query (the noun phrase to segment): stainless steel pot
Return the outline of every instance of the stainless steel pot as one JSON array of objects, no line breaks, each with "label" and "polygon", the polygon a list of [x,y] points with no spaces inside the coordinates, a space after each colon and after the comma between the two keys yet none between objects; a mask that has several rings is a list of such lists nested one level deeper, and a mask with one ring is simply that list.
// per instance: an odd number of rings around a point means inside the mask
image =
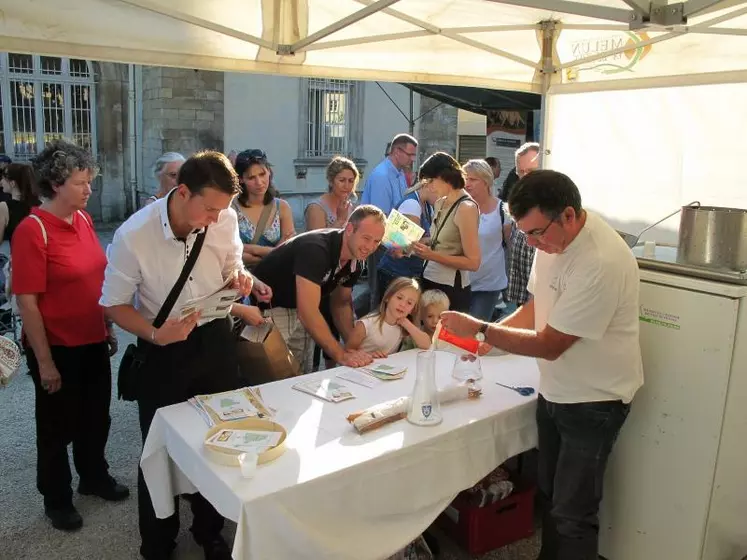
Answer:
[{"label": "stainless steel pot", "polygon": [[747,209],[692,205],[682,207],[680,224],[677,260],[682,263],[738,271],[747,271]]}]

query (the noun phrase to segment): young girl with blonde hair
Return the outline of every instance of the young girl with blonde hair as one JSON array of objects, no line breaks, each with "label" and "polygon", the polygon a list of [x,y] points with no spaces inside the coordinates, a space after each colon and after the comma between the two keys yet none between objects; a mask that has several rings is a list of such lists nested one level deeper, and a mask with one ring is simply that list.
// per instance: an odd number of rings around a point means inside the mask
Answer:
[{"label": "young girl with blonde hair", "polygon": [[412,322],[412,317],[418,317],[419,302],[421,293],[419,283],[411,278],[400,277],[391,282],[384,295],[378,310],[357,321],[353,331],[346,345],[346,349],[358,349],[371,353],[373,357],[381,358],[398,351],[404,337],[410,335],[418,348],[427,349],[430,345],[430,337]]}]

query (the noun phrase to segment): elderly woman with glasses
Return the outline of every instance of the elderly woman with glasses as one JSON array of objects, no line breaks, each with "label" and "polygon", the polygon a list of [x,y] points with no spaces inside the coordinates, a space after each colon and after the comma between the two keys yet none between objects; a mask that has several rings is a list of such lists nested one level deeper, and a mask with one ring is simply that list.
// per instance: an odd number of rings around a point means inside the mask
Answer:
[{"label": "elderly woman with glasses", "polygon": [[232,204],[238,216],[240,237],[244,246],[243,259],[248,268],[253,268],[278,245],[295,235],[292,210],[287,202],[278,198],[278,192],[272,184],[272,171],[266,155],[261,149],[245,150],[237,155],[234,166],[239,178],[241,191]]},{"label": "elderly woman with glasses", "polygon": [[64,140],[54,140],[32,161],[44,203],[22,221],[12,237],[12,254],[23,258],[13,258],[12,283],[23,323],[23,343],[26,349],[28,369],[34,383],[37,448],[37,487],[44,499],[45,513],[55,528],[68,531],[80,528],[83,521],[73,505],[67,446],[72,443],[75,468],[80,476],[78,492],[112,501],[126,499],[130,492],[110,476],[104,453],[110,426],[111,374],[110,357],[117,349],[116,339],[100,305],[106,258],[89,215],[84,210],[91,195],[91,182],[97,170],[93,158],[86,150]]},{"label": "elderly woman with glasses", "polygon": [[176,152],[167,152],[158,158],[154,166],[154,176],[158,182],[159,187],[156,195],[150,196],[145,202],[146,205],[151,203],[163,197],[174,188],[178,185],[178,174],[181,167],[185,160],[184,156]]}]

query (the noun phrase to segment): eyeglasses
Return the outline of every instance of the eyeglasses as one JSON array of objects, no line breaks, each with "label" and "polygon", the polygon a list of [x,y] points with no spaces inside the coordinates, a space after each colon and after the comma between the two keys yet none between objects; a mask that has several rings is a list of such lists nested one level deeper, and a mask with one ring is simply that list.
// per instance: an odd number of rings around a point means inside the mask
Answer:
[{"label": "eyeglasses", "polygon": [[415,158],[417,154],[417,152],[412,152],[412,153],[407,151],[403,148],[399,146],[395,147],[410,158]]},{"label": "eyeglasses", "polygon": [[526,235],[534,238],[539,238],[543,236],[548,230],[551,225],[557,221],[560,215],[554,215],[550,220],[548,224],[543,228],[539,229],[539,228],[534,229],[530,231],[526,232]]},{"label": "eyeglasses", "polygon": [[165,174],[168,177],[175,180],[178,178],[178,172],[169,172]]}]

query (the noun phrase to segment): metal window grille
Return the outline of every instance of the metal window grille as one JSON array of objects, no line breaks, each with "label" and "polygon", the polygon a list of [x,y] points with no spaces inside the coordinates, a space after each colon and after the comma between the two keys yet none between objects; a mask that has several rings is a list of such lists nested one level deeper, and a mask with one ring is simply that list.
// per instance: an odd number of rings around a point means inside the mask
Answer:
[{"label": "metal window grille", "polygon": [[49,75],[63,75],[62,64],[62,58],[57,57],[40,56],[41,73]]},{"label": "metal window grille", "polygon": [[308,82],[308,108],[306,144],[305,157],[330,157],[336,155],[349,155],[350,109],[351,94],[353,85],[351,81],[343,80],[310,78]]},{"label": "metal window grille", "polygon": [[26,160],[37,153],[35,90],[35,84],[31,82],[10,80],[10,106],[12,117],[11,141],[12,147],[10,151],[12,159]]},{"label": "metal window grille", "polygon": [[93,150],[93,139],[91,127],[92,121],[91,90],[91,86],[87,85],[73,85],[71,98],[72,136],[74,142],[80,146],[89,150]]},{"label": "metal window grille", "polygon": [[75,77],[83,77],[87,78],[90,77],[90,70],[88,62],[84,60],[78,59],[69,59],[69,69],[70,76]]},{"label": "metal window grille", "polygon": [[0,151],[8,154],[15,160],[27,160],[34,156],[49,142],[57,138],[66,137],[95,154],[95,88],[90,64],[85,60],[10,53],[0,54]]}]

